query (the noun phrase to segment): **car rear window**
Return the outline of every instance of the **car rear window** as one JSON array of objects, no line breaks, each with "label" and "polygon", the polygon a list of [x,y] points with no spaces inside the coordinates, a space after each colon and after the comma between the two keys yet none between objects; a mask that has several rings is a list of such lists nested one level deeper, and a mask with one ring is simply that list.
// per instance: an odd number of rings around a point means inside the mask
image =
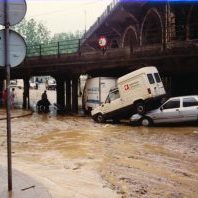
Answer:
[{"label": "car rear window", "polygon": [[160,77],[158,73],[154,73],[155,78],[157,83],[160,83],[161,81]]},{"label": "car rear window", "polygon": [[188,98],[184,98],[183,101],[183,107],[189,107],[194,106],[198,106],[198,102],[194,97],[190,97]]},{"label": "car rear window", "polygon": [[152,74],[147,74],[148,79],[150,84],[154,84],[155,82]]}]

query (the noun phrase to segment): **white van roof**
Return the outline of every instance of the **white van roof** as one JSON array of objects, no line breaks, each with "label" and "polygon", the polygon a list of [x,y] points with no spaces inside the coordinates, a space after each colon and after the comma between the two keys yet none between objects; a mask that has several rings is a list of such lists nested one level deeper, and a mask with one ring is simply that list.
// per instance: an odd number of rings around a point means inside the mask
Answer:
[{"label": "white van roof", "polygon": [[120,83],[127,80],[128,79],[129,79],[140,74],[145,73],[152,73],[156,72],[154,73],[158,72],[157,68],[154,66],[147,66],[149,67],[144,67],[142,68],[129,73],[123,76],[118,79],[118,83]]}]

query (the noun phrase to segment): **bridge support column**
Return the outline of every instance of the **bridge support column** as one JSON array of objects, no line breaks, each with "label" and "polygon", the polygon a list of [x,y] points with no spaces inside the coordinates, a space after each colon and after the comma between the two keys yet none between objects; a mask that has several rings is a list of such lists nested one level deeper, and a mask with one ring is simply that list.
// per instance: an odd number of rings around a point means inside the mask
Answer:
[{"label": "bridge support column", "polygon": [[64,79],[57,78],[56,80],[57,84],[57,101],[58,109],[58,113],[63,113],[65,110],[65,86]]},{"label": "bridge support column", "polygon": [[74,77],[72,80],[72,112],[74,113],[78,113],[78,77]]},{"label": "bridge support column", "polygon": [[2,107],[3,103],[2,98],[3,100],[3,93],[4,83],[3,79],[0,79],[0,107]]},{"label": "bridge support column", "polygon": [[70,79],[66,79],[66,112],[69,113],[71,112],[71,80]]},{"label": "bridge support column", "polygon": [[24,87],[23,98],[23,109],[30,109],[30,105],[29,90],[29,86],[30,88],[29,82],[29,78],[25,78],[24,80],[23,78],[24,83]]}]

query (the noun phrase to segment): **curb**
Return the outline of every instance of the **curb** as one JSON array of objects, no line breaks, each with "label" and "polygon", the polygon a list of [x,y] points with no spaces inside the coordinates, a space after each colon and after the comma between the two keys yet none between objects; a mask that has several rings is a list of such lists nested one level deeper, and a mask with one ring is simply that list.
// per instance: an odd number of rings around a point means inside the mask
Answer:
[{"label": "curb", "polygon": [[[32,115],[33,113],[33,111],[29,112],[27,112],[27,114],[20,115],[12,116],[11,115],[11,119],[20,118]],[[0,118],[0,120],[6,120],[7,117],[3,117],[5,118]]]},{"label": "curb", "polygon": [[47,198],[52,198],[51,194],[50,193],[46,187],[41,183],[30,176],[26,174],[15,169],[13,169],[13,190],[10,192],[8,192],[6,181],[7,179],[7,170],[4,166],[3,168],[0,164],[0,171],[1,175],[0,182],[1,187],[0,192],[0,197],[3,198],[13,197],[14,198],[34,198],[38,197]]}]

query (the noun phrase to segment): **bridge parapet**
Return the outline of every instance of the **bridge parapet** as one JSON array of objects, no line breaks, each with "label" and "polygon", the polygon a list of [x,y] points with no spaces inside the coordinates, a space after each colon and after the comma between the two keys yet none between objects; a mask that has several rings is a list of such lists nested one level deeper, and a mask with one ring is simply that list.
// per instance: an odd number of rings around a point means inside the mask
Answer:
[{"label": "bridge parapet", "polygon": [[163,44],[156,44],[139,46],[135,46],[132,48],[128,47],[118,48],[108,48],[104,53],[103,51],[98,49],[94,49],[89,51],[84,51],[81,48],[79,39],[75,39],[77,40],[72,40],[70,44],[68,46],[68,41],[63,43],[57,42],[59,43],[51,43],[44,45],[39,45],[31,46],[27,49],[29,49],[26,59],[26,60],[31,59],[31,60],[36,59],[49,59],[53,58],[57,59],[58,58],[62,59],[63,58],[67,58],[68,60],[72,57],[73,58],[75,57],[74,61],[75,60],[87,59],[87,60],[100,57],[108,57],[115,58],[123,56],[123,57],[132,56],[137,56],[137,57],[141,56],[145,56],[151,54],[159,54],[157,55],[163,54],[169,52],[170,54],[173,53],[177,52],[178,53],[182,53],[180,54],[181,56],[183,52],[192,53],[198,53],[198,40],[175,41],[167,42],[165,47]]}]

